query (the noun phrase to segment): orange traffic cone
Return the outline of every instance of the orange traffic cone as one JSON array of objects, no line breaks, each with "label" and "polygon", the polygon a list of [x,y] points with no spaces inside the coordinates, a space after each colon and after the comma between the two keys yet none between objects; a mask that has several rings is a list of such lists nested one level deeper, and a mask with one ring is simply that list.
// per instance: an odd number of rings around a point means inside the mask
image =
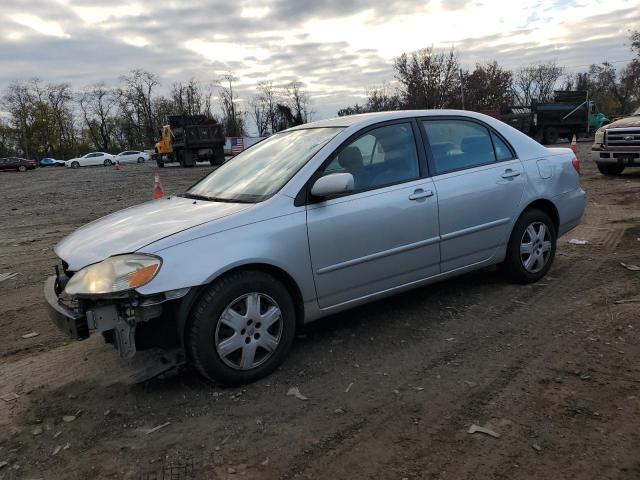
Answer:
[{"label": "orange traffic cone", "polygon": [[154,187],[153,198],[155,199],[159,199],[163,197],[164,195],[164,191],[162,185],[160,181],[160,177],[158,172],[154,172]]},{"label": "orange traffic cone", "polygon": [[120,165],[119,161],[116,161],[114,164],[114,170],[120,170]]},{"label": "orange traffic cone", "polygon": [[576,155],[577,153],[577,145],[576,134],[574,134],[571,143],[571,149]]}]

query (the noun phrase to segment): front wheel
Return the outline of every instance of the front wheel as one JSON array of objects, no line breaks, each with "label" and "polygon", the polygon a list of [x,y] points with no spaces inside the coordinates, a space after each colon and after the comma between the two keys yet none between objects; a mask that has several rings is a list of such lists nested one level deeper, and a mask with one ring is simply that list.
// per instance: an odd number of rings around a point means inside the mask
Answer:
[{"label": "front wheel", "polygon": [[207,378],[223,385],[236,386],[252,382],[273,372],[285,359],[293,342],[296,323],[293,299],[284,285],[272,276],[258,271],[244,271],[233,273],[214,282],[203,295],[193,311],[187,334],[187,346],[191,360],[198,371]]},{"label": "front wheel", "polygon": [[532,209],[524,212],[518,220],[515,225],[508,243],[505,260],[501,266],[507,278],[514,283],[525,284],[536,282],[545,276],[552,264],[555,255],[557,234],[555,226],[548,215],[542,211],[536,209]]},{"label": "front wheel", "polygon": [[142,163],[144,162],[144,158],[143,157],[139,157],[137,160],[137,163]]},{"label": "front wheel", "polygon": [[20,165],[17,170],[20,172],[25,172],[27,171],[27,167],[23,165]]},{"label": "front wheel", "polygon": [[79,162],[75,161],[71,163],[71,168],[76,169],[80,167],[80,166]]},{"label": "front wheel", "polygon": [[620,175],[623,171],[625,169],[625,165],[613,164],[607,164],[597,163],[597,167],[600,172],[605,175],[611,176]]}]

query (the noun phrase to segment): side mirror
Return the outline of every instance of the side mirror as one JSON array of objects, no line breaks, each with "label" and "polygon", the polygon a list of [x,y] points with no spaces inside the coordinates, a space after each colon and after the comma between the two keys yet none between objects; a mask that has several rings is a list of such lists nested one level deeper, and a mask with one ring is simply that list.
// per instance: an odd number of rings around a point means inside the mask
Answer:
[{"label": "side mirror", "polygon": [[354,190],[354,179],[352,174],[348,173],[332,173],[321,177],[316,180],[311,189],[311,195],[319,197],[325,197],[349,192]]}]

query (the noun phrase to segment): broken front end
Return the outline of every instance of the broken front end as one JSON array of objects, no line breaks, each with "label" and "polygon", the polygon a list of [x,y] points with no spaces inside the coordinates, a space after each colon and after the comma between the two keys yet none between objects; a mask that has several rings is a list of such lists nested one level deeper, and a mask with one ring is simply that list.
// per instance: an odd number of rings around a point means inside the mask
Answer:
[{"label": "broken front end", "polygon": [[180,316],[180,302],[191,290],[186,288],[148,296],[141,295],[134,289],[151,281],[161,266],[161,258],[150,255],[133,254],[115,256],[75,272],[70,271],[64,262],[45,283],[44,292],[50,318],[70,338],[81,340],[89,337],[92,331],[100,332],[107,343],[112,344],[124,359],[131,359],[138,350],[144,350],[157,347],[167,350],[182,346],[176,319]]}]

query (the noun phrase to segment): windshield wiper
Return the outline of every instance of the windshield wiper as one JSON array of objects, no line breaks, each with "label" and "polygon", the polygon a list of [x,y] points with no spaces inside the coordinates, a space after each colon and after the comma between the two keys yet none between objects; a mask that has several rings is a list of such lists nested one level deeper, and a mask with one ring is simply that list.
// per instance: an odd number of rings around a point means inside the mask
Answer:
[{"label": "windshield wiper", "polygon": [[216,201],[214,198],[205,196],[203,195],[187,193],[185,193],[178,195],[178,196],[190,199],[198,200],[211,201]]},{"label": "windshield wiper", "polygon": [[207,201],[225,203],[256,203],[250,201],[235,199],[231,199],[216,197],[211,197],[203,195],[197,194],[188,193],[184,193],[178,196],[190,199]]}]

